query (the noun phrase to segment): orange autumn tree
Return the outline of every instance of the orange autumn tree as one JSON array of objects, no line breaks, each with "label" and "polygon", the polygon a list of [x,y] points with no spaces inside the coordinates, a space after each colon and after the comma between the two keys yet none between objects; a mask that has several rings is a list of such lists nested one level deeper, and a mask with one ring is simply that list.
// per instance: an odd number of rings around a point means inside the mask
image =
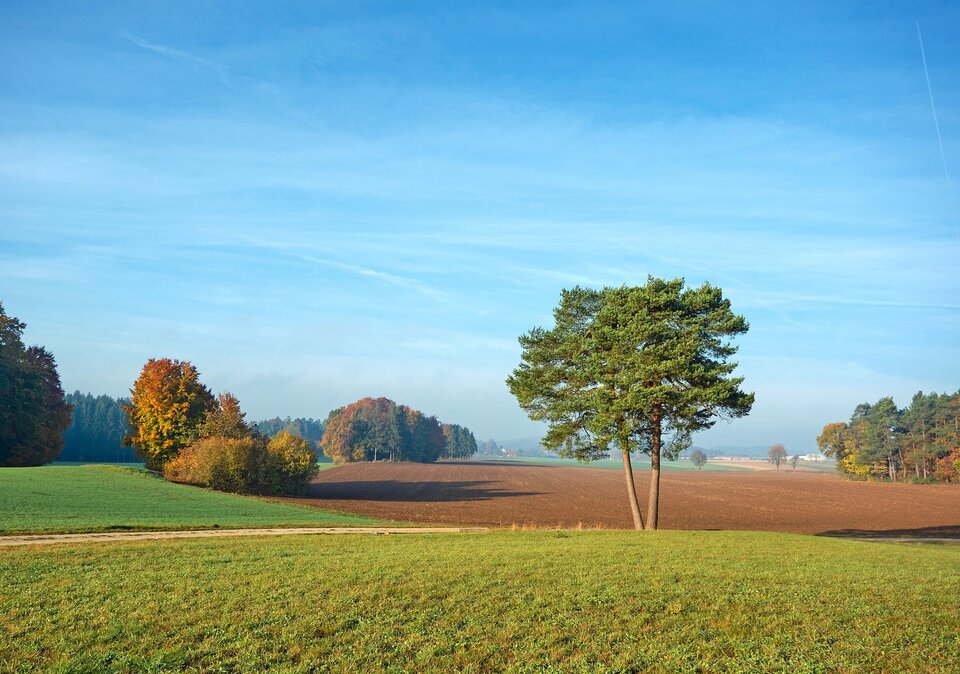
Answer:
[{"label": "orange autumn tree", "polygon": [[253,430],[245,420],[245,413],[241,410],[238,398],[227,390],[218,394],[215,405],[207,411],[205,418],[198,430],[198,435],[202,438],[218,436],[236,439],[241,439],[253,435]]},{"label": "orange autumn tree", "polygon": [[217,404],[210,390],[199,381],[199,372],[190,362],[166,358],[149,360],[145,365],[131,392],[131,403],[123,407],[129,418],[130,432],[124,440],[124,445],[134,447],[144,459],[148,469],[159,470],[183,448],[197,438],[200,425]]}]

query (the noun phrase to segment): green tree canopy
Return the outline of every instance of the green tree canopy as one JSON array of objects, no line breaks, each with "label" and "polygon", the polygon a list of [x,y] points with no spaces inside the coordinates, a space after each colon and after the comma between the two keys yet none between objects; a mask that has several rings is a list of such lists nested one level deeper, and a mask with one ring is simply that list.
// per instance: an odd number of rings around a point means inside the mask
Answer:
[{"label": "green tree canopy", "polygon": [[442,424],[442,430],[446,443],[442,454],[446,458],[471,458],[478,450],[478,446],[474,435],[470,430],[457,424]]},{"label": "green tree canopy", "polygon": [[555,326],[548,330],[538,327],[520,337],[523,358],[506,383],[530,418],[545,421],[549,427],[542,443],[546,449],[587,461],[605,456],[612,445],[620,449],[623,457],[630,505],[637,529],[644,526],[632,475],[630,453],[641,452],[651,455],[651,477],[646,528],[658,527],[660,455],[672,458],[689,445],[693,432],[712,426],[718,418],[742,417],[749,412],[755,396],[741,391],[742,378],[731,376],[737,364],[728,360],[738,350],[728,340],[748,330],[747,321],[733,313],[721,290],[707,283],[697,288],[685,288],[683,279],[666,280],[650,277],[644,286],[564,290],[554,314]]},{"label": "green tree canopy", "polygon": [[14,317],[7,315],[0,302],[0,466],[30,466],[48,463],[56,459],[63,447],[63,432],[70,425],[72,407],[66,403],[54,357],[46,349],[36,346],[26,347],[21,340],[25,324]]}]

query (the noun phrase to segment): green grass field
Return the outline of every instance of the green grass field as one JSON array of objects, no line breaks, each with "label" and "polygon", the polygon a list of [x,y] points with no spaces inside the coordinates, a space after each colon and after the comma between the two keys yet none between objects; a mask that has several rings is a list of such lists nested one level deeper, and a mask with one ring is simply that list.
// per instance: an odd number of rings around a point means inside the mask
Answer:
[{"label": "green grass field", "polygon": [[328,536],[100,544],[0,550],[0,672],[206,671],[211,672],[413,671],[946,672],[960,671],[960,546],[876,544],[791,535],[733,532],[504,532],[466,535],[338,537]]},{"label": "green grass field", "polygon": [[83,466],[47,466],[35,468],[0,468],[0,533],[101,531],[123,529],[156,529],[227,528],[278,526],[317,526],[367,524],[375,521],[366,517],[336,513],[169,483],[140,469],[120,466],[87,465]]},{"label": "green grass field", "polygon": [[[477,455],[474,460],[493,460],[507,462],[529,463],[540,465],[549,465],[572,466],[623,470],[623,466],[620,461],[612,459],[603,459],[586,463],[573,459],[554,457],[528,457],[524,456],[508,457]],[[661,468],[665,471],[696,471],[697,469],[691,462],[684,460],[676,461],[662,461]],[[750,471],[747,467],[708,462],[703,466],[702,471]],[[644,458],[632,458],[631,464],[635,470],[649,469],[650,464],[649,460]]]}]

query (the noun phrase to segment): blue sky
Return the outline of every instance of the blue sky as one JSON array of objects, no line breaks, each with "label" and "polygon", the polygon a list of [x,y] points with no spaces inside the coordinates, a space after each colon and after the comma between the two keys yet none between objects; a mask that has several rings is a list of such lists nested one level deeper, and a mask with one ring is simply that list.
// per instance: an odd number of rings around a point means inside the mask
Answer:
[{"label": "blue sky", "polygon": [[[903,405],[916,390],[956,390],[960,384],[960,40],[960,4],[946,3],[590,3],[98,3],[5,2],[0,11],[0,301],[28,325],[26,338],[55,352],[65,388],[124,395],[148,357],[170,356],[194,361],[210,388],[236,392],[251,416],[322,416],[363,395],[385,395],[500,440],[537,434],[502,383],[520,357],[516,337],[534,325],[548,325],[562,287],[643,283],[648,274],[719,284],[752,327],[739,342],[741,371],[758,400],[750,417],[703,432],[695,441],[706,446],[785,443],[790,450],[809,451],[823,423],[847,417],[856,403],[892,394]],[[917,36],[920,23],[942,144],[938,140]]]}]

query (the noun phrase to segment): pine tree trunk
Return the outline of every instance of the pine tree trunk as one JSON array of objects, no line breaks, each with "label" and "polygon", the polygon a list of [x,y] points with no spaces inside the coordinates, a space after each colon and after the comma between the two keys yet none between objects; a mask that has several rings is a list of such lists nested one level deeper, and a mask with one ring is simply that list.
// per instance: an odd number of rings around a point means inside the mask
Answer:
[{"label": "pine tree trunk", "polygon": [[625,442],[621,442],[621,448],[624,468],[627,486],[628,498],[630,504],[635,530],[641,530],[645,527],[639,505],[629,451],[629,447]]},{"label": "pine tree trunk", "polygon": [[645,529],[650,530],[658,530],[660,471],[661,435],[661,411],[659,403],[654,405],[654,410],[651,420],[652,424],[651,451],[651,471],[648,502],[648,516]]}]

